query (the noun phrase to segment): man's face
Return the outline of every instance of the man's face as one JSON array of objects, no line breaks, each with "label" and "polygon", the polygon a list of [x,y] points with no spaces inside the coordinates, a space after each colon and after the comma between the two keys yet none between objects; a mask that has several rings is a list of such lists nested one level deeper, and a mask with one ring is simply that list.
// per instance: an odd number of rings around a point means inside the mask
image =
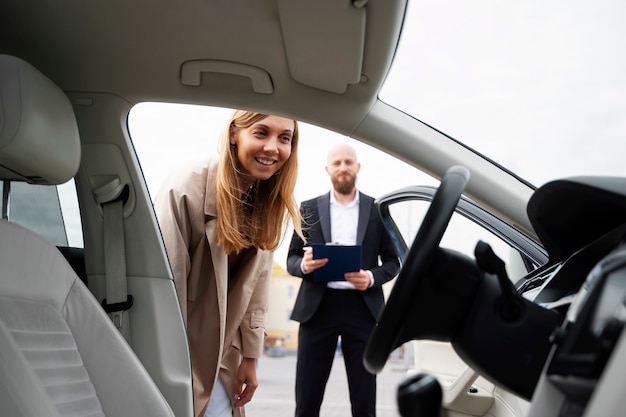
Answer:
[{"label": "man's face", "polygon": [[354,190],[358,173],[361,165],[357,162],[356,155],[352,149],[348,147],[338,147],[329,152],[326,168],[326,170],[329,175],[334,188],[339,194],[348,195]]}]

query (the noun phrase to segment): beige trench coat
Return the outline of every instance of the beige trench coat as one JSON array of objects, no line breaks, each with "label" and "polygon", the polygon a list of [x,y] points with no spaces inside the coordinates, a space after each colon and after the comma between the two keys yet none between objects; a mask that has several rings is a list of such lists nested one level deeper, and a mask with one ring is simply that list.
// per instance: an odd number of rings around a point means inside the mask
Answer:
[{"label": "beige trench coat", "polygon": [[[195,415],[202,417],[216,380],[219,374],[233,404],[236,384],[236,374],[241,357],[258,358],[262,355],[265,331],[273,253],[264,250],[252,251],[243,259],[235,275],[228,281],[228,258],[217,243],[215,231],[216,225],[216,173],[218,162],[216,157],[183,174],[170,177],[155,200],[155,208],[171,266],[187,330],[191,354]],[[243,409],[234,409],[234,416],[244,415]]]}]

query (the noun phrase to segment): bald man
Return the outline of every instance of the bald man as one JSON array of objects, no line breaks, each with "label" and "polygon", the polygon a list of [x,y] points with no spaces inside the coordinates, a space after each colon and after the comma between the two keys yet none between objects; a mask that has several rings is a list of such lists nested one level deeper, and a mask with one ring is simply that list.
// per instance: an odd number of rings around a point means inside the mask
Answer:
[{"label": "bald man", "polygon": [[[373,198],[358,191],[356,181],[360,167],[355,150],[347,144],[339,144],[329,150],[325,169],[333,186],[330,192],[302,203],[301,209],[306,244],[295,232],[292,238],[287,259],[287,266],[290,274],[303,278],[291,318],[299,322],[298,349],[295,392],[296,396],[295,417],[318,417],[339,338],[346,368],[353,417],[372,417],[376,415],[376,376],[368,372],[363,365],[363,354],[370,335],[384,306],[382,285],[395,277],[400,269],[399,260],[391,240],[381,220]],[[313,272],[326,264],[328,259],[314,260],[309,244],[331,242],[346,245],[361,245],[361,267],[359,271],[346,273],[342,281],[320,282],[318,275],[313,281]]]}]

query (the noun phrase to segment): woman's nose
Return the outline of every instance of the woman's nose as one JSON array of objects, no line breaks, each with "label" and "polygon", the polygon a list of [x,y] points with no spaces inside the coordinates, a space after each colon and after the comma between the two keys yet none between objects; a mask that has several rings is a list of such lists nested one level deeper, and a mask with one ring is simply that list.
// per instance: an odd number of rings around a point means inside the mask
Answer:
[{"label": "woman's nose", "polygon": [[278,138],[274,137],[270,137],[265,143],[264,147],[264,151],[269,152],[278,152]]}]

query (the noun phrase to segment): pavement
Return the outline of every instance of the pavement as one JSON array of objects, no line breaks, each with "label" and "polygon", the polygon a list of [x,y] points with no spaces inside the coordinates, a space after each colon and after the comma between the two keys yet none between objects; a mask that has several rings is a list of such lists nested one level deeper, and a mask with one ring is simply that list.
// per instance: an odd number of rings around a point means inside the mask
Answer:
[{"label": "pavement", "polygon": [[[257,376],[259,381],[259,386],[252,401],[246,405],[246,417],[293,417],[295,408],[295,392],[294,394],[296,358],[295,354],[288,354],[282,357],[273,357],[265,356],[258,360]],[[377,378],[377,417],[400,417],[396,404],[396,389],[398,385],[406,376],[405,360],[391,357]],[[351,417],[347,380],[342,355],[336,355],[326,389],[321,411],[319,417]]]}]

